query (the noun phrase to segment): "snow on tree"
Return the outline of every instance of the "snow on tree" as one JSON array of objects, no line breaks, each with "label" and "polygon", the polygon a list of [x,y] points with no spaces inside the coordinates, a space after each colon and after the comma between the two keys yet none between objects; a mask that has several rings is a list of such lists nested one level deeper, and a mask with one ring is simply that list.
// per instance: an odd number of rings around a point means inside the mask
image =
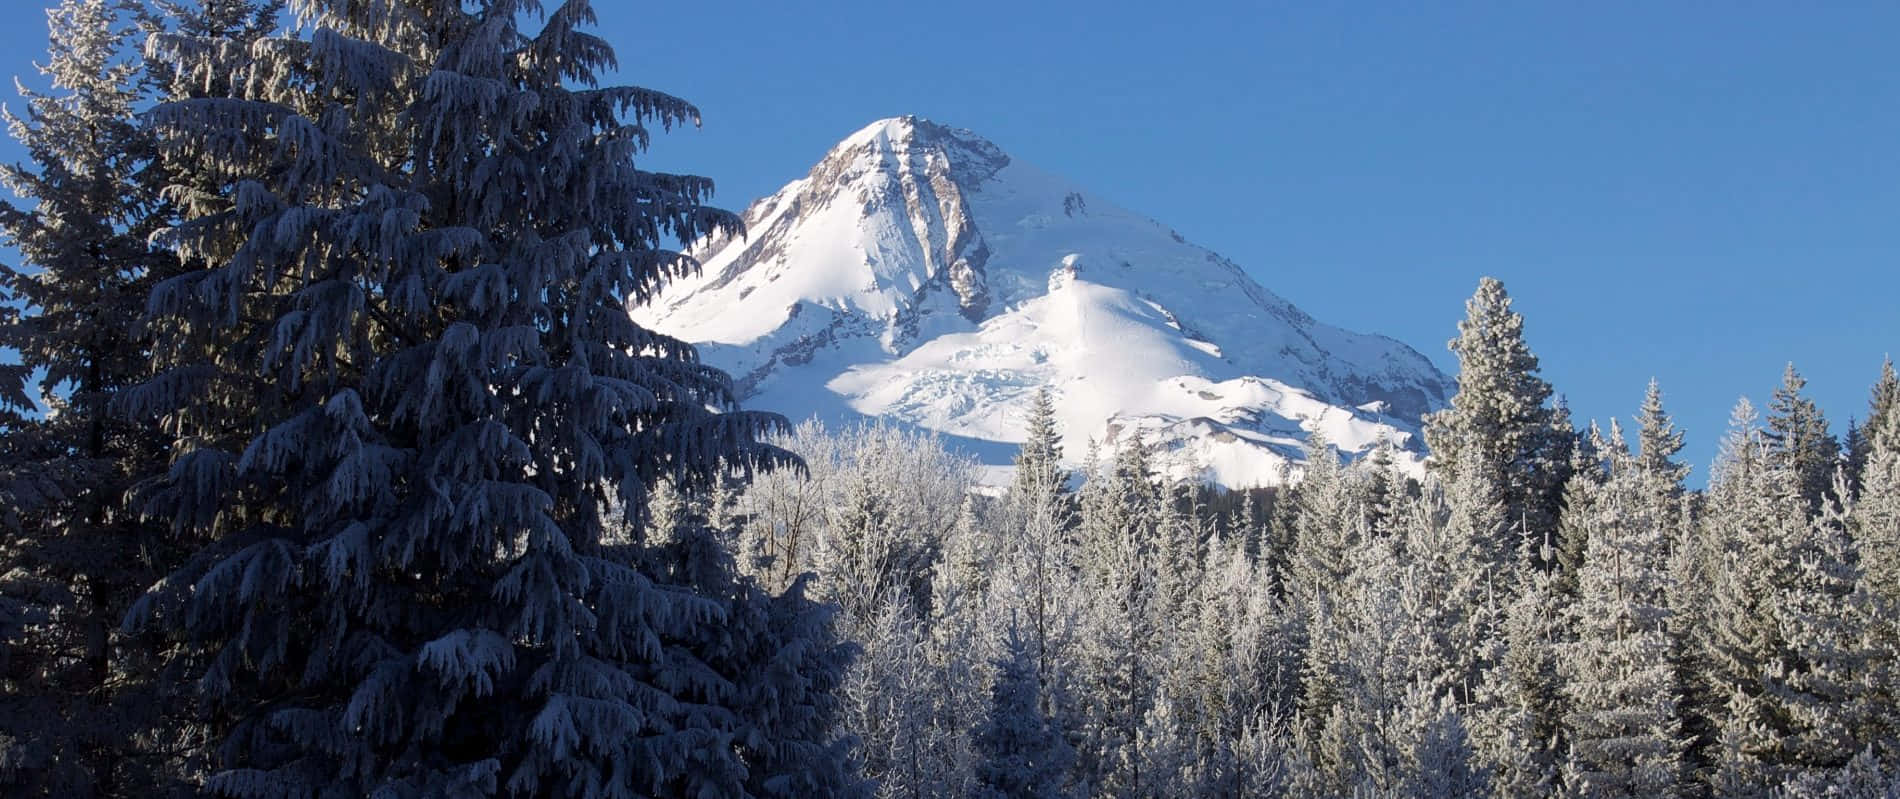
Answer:
[{"label": "snow on tree", "polygon": [[1784,371],[1783,382],[1774,392],[1769,405],[1762,436],[1775,463],[1792,474],[1800,496],[1807,504],[1811,513],[1818,511],[1829,496],[1841,453],[1839,444],[1829,431],[1828,423],[1818,406],[1801,392],[1806,383],[1790,362]]},{"label": "snow on tree", "polygon": [[1160,603],[1154,535],[1161,517],[1160,496],[1145,448],[1137,441],[1121,448],[1109,470],[1085,483],[1081,498],[1082,573],[1088,602],[1084,609],[1078,643],[1079,699],[1089,710],[1079,726],[1078,766],[1091,791],[1103,796],[1134,796],[1143,785],[1140,745],[1144,721],[1154,701],[1154,676],[1159,668],[1164,619],[1157,613]]},{"label": "snow on tree", "polygon": [[1043,486],[1067,486],[1069,474],[1062,464],[1061,436],[1056,423],[1053,397],[1048,388],[1044,386],[1038,388],[1033,398],[1026,426],[1026,437],[1014,461],[1015,468],[1010,489],[1010,497],[1040,492]]},{"label": "snow on tree", "polygon": [[799,455],[808,467],[801,474],[785,470],[757,476],[737,497],[737,514],[745,519],[738,548],[767,586],[812,577],[812,594],[838,606],[838,632],[863,648],[843,680],[837,733],[861,739],[858,755],[881,796],[954,795],[975,783],[972,733],[983,717],[991,643],[985,640],[983,605],[990,583],[1006,577],[989,569],[993,541],[979,534],[967,501],[973,477],[970,459],[947,450],[940,439],[884,424],[859,425],[834,432],[810,421],[776,442]]},{"label": "snow on tree", "polygon": [[1415,484],[1396,465],[1397,447],[1383,438],[1368,455],[1354,466],[1365,474],[1365,501],[1368,533],[1372,535],[1386,535],[1395,533],[1397,509],[1404,500],[1415,492]]},{"label": "snow on tree", "polygon": [[1493,486],[1510,524],[1530,546],[1538,546],[1555,530],[1573,435],[1566,418],[1550,407],[1551,387],[1537,375],[1538,360],[1523,339],[1523,317],[1511,309],[1511,300],[1500,281],[1486,277],[1466,305],[1467,318],[1459,324],[1459,336],[1448,344],[1460,361],[1459,388],[1449,407],[1425,419],[1425,440],[1432,454],[1428,463],[1434,470],[1453,475],[1469,469]]},{"label": "snow on tree", "polygon": [[1484,672],[1495,662],[1509,570],[1491,558],[1490,548],[1506,527],[1502,506],[1487,492],[1488,484],[1468,473],[1449,486],[1433,486],[1405,512],[1402,560],[1406,569],[1400,592],[1412,621],[1413,677],[1454,698],[1461,708],[1475,703]]},{"label": "snow on tree", "polygon": [[1306,447],[1306,469],[1293,493],[1292,546],[1287,559],[1286,591],[1289,604],[1298,617],[1301,632],[1299,645],[1303,659],[1299,708],[1310,723],[1324,723],[1338,699],[1338,669],[1344,665],[1336,648],[1342,643],[1335,606],[1339,590],[1353,570],[1351,563],[1355,550],[1367,540],[1363,498],[1354,474],[1342,466],[1335,451],[1319,432],[1310,435]]},{"label": "snow on tree", "polygon": [[1651,379],[1637,417],[1639,428],[1638,446],[1635,455],[1637,468],[1659,481],[1658,486],[1665,491],[1668,499],[1675,499],[1683,493],[1683,482],[1690,471],[1689,467],[1674,460],[1684,446],[1684,433],[1677,428],[1663,405],[1663,395],[1659,382]]},{"label": "snow on tree", "polygon": [[134,42],[140,31],[131,8],[109,0],[65,0],[47,11],[51,46],[40,71],[49,89],[22,89],[26,109],[5,115],[11,132],[32,162],[0,167],[0,180],[27,204],[0,203],[0,230],[23,263],[0,267],[0,350],[19,362],[0,367],[0,551],[0,727],[0,784],[11,795],[86,796],[168,784],[188,766],[153,742],[164,725],[188,741],[189,725],[156,697],[164,687],[146,650],[116,630],[128,605],[184,555],[124,503],[128,489],[163,469],[165,444],[153,419],[129,419],[112,406],[124,390],[146,376],[149,351],[135,324],[151,284],[176,267],[146,240],[163,218],[153,140],[135,118],[149,98]]},{"label": "snow on tree", "polygon": [[1850,736],[1862,709],[1853,702],[1846,675],[1864,666],[1864,651],[1854,642],[1852,596],[1855,579],[1853,547],[1834,512],[1810,519],[1800,476],[1791,460],[1779,457],[1756,424],[1753,408],[1744,400],[1738,407],[1715,472],[1702,538],[1719,546],[1701,644],[1705,697],[1729,697],[1726,706],[1702,711],[1714,717],[1713,784],[1746,787],[1748,780],[1780,782],[1814,769],[1840,767],[1860,749]]},{"label": "snow on tree", "polygon": [[[166,160],[186,173],[172,192],[184,218],[158,238],[194,267],[151,295],[160,376],[138,389],[135,408],[170,415],[176,460],[147,505],[186,535],[214,539],[195,562],[137,606],[128,625],[175,634],[223,745],[208,790],[240,797],[290,792],[611,796],[772,792],[753,767],[785,760],[771,721],[745,717],[802,688],[754,683],[759,658],[734,654],[760,642],[734,639],[757,599],[699,525],[663,544],[642,539],[650,486],[665,478],[700,487],[728,468],[789,460],[753,438],[775,420],[733,411],[729,379],[697,362],[692,347],[634,326],[626,311],[693,264],[662,244],[736,227],[735,217],[702,205],[709,181],[636,168],[651,131],[698,120],[689,103],[648,89],[596,86],[612,49],[582,29],[594,16],[584,0],[546,10],[524,0],[445,5],[417,0],[370,4],[306,0],[294,34],[260,40],[229,78],[230,96],[184,97],[150,112]],[[229,51],[180,36],[157,36],[149,50],[181,76],[214,74]],[[232,412],[256,426],[238,445],[199,437]],[[830,646],[824,639],[781,640],[790,654]]]},{"label": "snow on tree", "polygon": [[[1031,424],[1032,434],[1019,457],[1015,481],[995,520],[997,560],[993,596],[1021,604],[1021,624],[1042,699],[1049,702],[1060,686],[1058,670],[1067,666],[1082,606],[1079,583],[1080,553],[1074,537],[1077,521],[1074,496],[1067,490],[1068,475],[1064,469],[1033,466],[1043,454],[1054,452],[1057,444],[1052,424]],[[999,612],[1004,601],[992,601],[992,613]],[[1039,411],[1037,417],[1048,417],[1049,411]]]},{"label": "snow on tree", "polygon": [[1006,633],[1003,657],[996,662],[996,676],[992,686],[988,718],[975,735],[975,746],[982,759],[978,766],[979,789],[974,796],[1002,799],[1057,799],[1066,795],[1065,788],[1074,753],[1055,720],[1046,712],[1051,703],[1046,701],[1032,642],[1013,626]]},{"label": "snow on tree", "polygon": [[1900,411],[1900,377],[1890,358],[1883,362],[1881,375],[1871,392],[1868,415],[1863,424],[1849,430],[1849,443],[1844,446],[1847,456],[1846,469],[1850,485],[1857,495],[1865,480],[1864,473],[1870,460],[1878,432],[1886,426],[1887,420]]},{"label": "snow on tree", "polygon": [[1417,680],[1406,693],[1393,724],[1405,746],[1401,747],[1399,765],[1400,781],[1392,793],[1397,796],[1478,799],[1492,795],[1489,774],[1477,764],[1458,701],[1426,680]]},{"label": "snow on tree", "polygon": [[1848,522],[1860,556],[1861,577],[1859,586],[1866,613],[1866,632],[1871,658],[1869,691],[1876,715],[1874,736],[1890,744],[1900,740],[1900,412],[1883,414],[1879,427],[1869,429],[1866,462],[1860,473],[1861,485]]},{"label": "snow on tree", "polygon": [[1586,557],[1577,577],[1578,598],[1572,609],[1576,638],[1564,646],[1561,660],[1568,711],[1564,720],[1571,753],[1567,788],[1589,796],[1676,796],[1682,791],[1682,754],[1685,747],[1679,708],[1681,699],[1670,634],[1667,552],[1674,531],[1668,503],[1657,503],[1658,485],[1676,472],[1651,472],[1655,464],[1627,453],[1618,430],[1608,442],[1612,473],[1582,523],[1588,531]]},{"label": "snow on tree", "polygon": [[1561,720],[1566,713],[1559,654],[1573,637],[1568,613],[1570,597],[1556,587],[1556,575],[1531,569],[1503,613],[1498,656],[1479,683],[1479,695],[1473,709],[1471,736],[1478,760],[1489,770],[1494,788],[1502,796],[1549,796],[1557,789],[1565,744]]},{"label": "snow on tree", "polygon": [[800,455],[807,467],[805,473],[783,472],[759,476],[741,494],[737,505],[749,521],[741,539],[741,551],[768,585],[785,584],[807,571],[821,574],[815,593],[842,606],[846,624],[884,612],[884,605],[894,596],[912,604],[916,618],[929,617],[931,578],[945,546],[964,522],[965,498],[974,480],[970,458],[947,450],[939,439],[883,423],[856,426],[832,433],[816,422],[807,422],[776,443]]},{"label": "snow on tree", "polygon": [[[1333,601],[1324,606],[1324,611],[1308,620],[1302,715],[1306,724],[1313,762],[1327,793],[1341,796],[1364,784],[1397,789],[1399,744],[1391,735],[1391,720],[1413,678],[1409,618],[1399,586],[1404,579],[1400,544],[1396,539],[1370,538],[1354,548],[1349,557],[1350,570],[1332,590]],[[1317,650],[1328,653],[1323,659],[1311,656]]]}]

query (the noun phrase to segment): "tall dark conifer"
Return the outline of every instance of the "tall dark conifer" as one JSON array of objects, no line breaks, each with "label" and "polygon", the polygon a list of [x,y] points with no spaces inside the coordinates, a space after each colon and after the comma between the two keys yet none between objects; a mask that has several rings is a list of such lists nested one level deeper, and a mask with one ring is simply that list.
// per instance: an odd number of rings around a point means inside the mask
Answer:
[{"label": "tall dark conifer", "polygon": [[[775,700],[811,684],[760,664],[828,650],[819,628],[774,622],[705,525],[684,525],[661,541],[644,535],[649,487],[668,479],[692,493],[727,468],[786,460],[753,437],[775,419],[733,411],[729,379],[697,362],[692,347],[633,325],[626,312],[693,264],[662,244],[735,227],[735,217],[702,205],[709,181],[635,167],[654,130],[698,121],[691,104],[648,89],[596,86],[597,73],[614,65],[611,48],[582,29],[594,20],[588,3],[304,0],[298,36],[262,39],[241,55],[185,35],[160,35],[151,49],[186,86],[201,78],[223,82],[230,96],[181,96],[151,112],[166,160],[184,173],[171,191],[183,218],[160,238],[194,268],[155,290],[148,310],[160,337],[158,377],[138,390],[133,407],[168,416],[175,457],[169,477],[148,493],[146,508],[207,545],[197,560],[141,603],[128,624],[175,635],[222,746],[209,789],[227,795],[790,795],[850,790],[833,749],[788,747],[783,735],[823,727],[831,702],[820,691],[800,710]],[[762,717],[782,712],[805,718],[796,729]]]},{"label": "tall dark conifer", "polygon": [[[168,271],[168,259],[146,243],[161,218],[152,138],[137,123],[146,87],[136,47],[138,26],[123,4],[106,0],[67,0],[48,12],[52,44],[42,70],[48,91],[27,90],[24,114],[9,117],[11,131],[32,162],[0,168],[7,187],[30,204],[0,204],[0,228],[23,261],[0,270],[0,351],[17,351],[20,364],[0,370],[0,471],[0,635],[9,637],[0,690],[0,783],[10,795],[106,796],[165,783],[176,772],[175,761],[141,744],[161,721],[150,662],[116,630],[129,603],[177,558],[160,534],[125,507],[130,486],[163,468],[164,444],[152,419],[125,419],[113,405],[124,390],[147,376],[149,352],[135,325],[151,282]],[[189,737],[175,729],[173,747]]]}]

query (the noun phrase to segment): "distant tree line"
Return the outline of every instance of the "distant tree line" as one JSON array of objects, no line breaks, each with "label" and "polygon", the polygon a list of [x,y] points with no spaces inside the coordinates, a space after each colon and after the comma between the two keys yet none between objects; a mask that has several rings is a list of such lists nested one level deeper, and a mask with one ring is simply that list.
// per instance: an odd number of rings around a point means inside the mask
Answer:
[{"label": "distant tree line", "polygon": [[1078,475],[1064,470],[1053,397],[1037,395],[1012,485],[997,501],[970,499],[972,468],[931,439],[883,426],[830,431],[808,424],[779,443],[805,456],[809,472],[765,475],[731,497],[743,565],[771,586],[815,572],[814,594],[841,607],[840,630],[863,649],[844,682],[842,724],[880,796],[1714,797],[1898,796],[1896,669],[1900,656],[1900,384],[1888,363],[1875,386],[1867,419],[1838,442],[1791,367],[1763,413],[1741,402],[1706,492],[1686,489],[1682,439],[1652,382],[1627,432],[1619,422],[1577,430],[1542,378],[1502,284],[1483,280],[1454,341],[1461,388],[1449,407],[1425,420],[1431,455],[1422,481],[1406,475],[1388,445],[1348,464],[1316,434],[1294,487],[1223,494],[1162,478],[1139,442],[1087,454]]}]

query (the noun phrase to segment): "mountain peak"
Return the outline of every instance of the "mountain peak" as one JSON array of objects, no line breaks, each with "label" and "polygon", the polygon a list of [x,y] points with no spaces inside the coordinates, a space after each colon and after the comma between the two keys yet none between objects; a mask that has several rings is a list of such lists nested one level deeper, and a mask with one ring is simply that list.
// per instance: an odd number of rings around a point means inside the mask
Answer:
[{"label": "mountain peak", "polygon": [[1008,155],[972,132],[908,115],[876,121],[845,138],[801,178],[746,210],[747,236],[698,243],[702,272],[669,286],[657,304],[634,312],[642,324],[698,344],[705,360],[730,372],[747,403],[801,417],[886,417],[949,435],[991,465],[1007,465],[1037,387],[1054,390],[1070,454],[1079,457],[1091,440],[1112,443],[1133,437],[1177,453],[1177,465],[1230,486],[1270,483],[1298,456],[1308,431],[1321,430],[1342,452],[1362,452],[1387,439],[1418,452],[1419,415],[1444,403],[1451,383],[1422,356],[1398,342],[1323,325],[1251,280],[1237,265],[1160,225]]},{"label": "mountain peak", "polygon": [[983,141],[981,137],[969,130],[947,126],[917,115],[903,115],[876,120],[848,136],[834,146],[833,152],[852,148],[876,141],[903,143],[918,139],[931,139],[954,138]]},{"label": "mountain peak", "polygon": [[814,168],[808,180],[822,184],[843,179],[856,179],[868,175],[914,175],[927,180],[934,176],[955,181],[965,189],[971,189],[1007,165],[1010,159],[999,147],[972,131],[940,124],[913,114],[879,120],[855,132],[836,145]]}]

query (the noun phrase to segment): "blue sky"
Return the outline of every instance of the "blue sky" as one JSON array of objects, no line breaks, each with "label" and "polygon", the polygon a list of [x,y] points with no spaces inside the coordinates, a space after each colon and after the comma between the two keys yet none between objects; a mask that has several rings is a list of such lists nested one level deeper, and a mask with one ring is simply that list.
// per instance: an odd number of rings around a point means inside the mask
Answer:
[{"label": "blue sky", "polygon": [[[876,118],[911,112],[980,132],[1017,157],[1065,175],[1240,262],[1263,284],[1327,322],[1397,337],[1452,369],[1445,344],[1479,275],[1501,277],[1516,298],[1547,376],[1582,418],[1630,417],[1650,376],[1661,379],[1701,482],[1730,408],[1744,393],[1763,403],[1792,359],[1840,430],[1864,409],[1880,360],[1900,345],[1900,3],[1262,3],[1200,4],[1028,2],[599,3],[601,33],[619,50],[623,80],[678,94],[701,106],[705,127],[659,138],[647,165],[711,175],[734,209],[800,175],[836,140]],[[45,40],[34,15],[0,32],[8,74],[29,75]]]}]

